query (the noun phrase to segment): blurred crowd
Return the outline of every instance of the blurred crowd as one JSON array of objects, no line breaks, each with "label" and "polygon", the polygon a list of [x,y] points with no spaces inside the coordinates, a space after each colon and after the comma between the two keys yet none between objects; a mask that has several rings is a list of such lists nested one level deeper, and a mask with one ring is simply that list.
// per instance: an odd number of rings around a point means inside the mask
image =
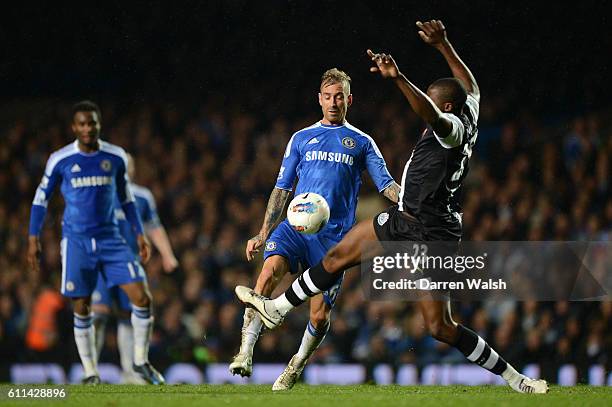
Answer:
[{"label": "blurred crowd", "polygon": [[[314,96],[303,101],[302,115],[269,117],[215,100],[194,106],[153,102],[133,105],[101,101],[103,138],[132,152],[136,163],[135,182],[151,189],[157,201],[158,210],[181,266],[175,274],[165,274],[158,254],[145,266],[154,298],[156,319],[150,359],[162,369],[177,361],[203,365],[213,362],[228,362],[238,349],[243,309],[232,294],[236,284],[252,285],[263,261],[247,262],[244,255],[245,242],[258,232],[286,143],[293,132],[320,119]],[[480,135],[463,193],[464,240],[609,240],[612,227],[612,197],[609,178],[612,153],[612,125],[610,111],[595,111],[545,120],[524,113],[497,122],[493,105],[483,101]],[[72,336],[70,305],[59,296],[61,219],[63,204],[58,190],[52,198],[43,233],[42,273],[35,275],[26,270],[25,257],[30,205],[49,153],[73,140],[69,130],[69,104],[34,100],[11,112],[12,120],[3,122],[0,135],[0,373],[6,379],[8,365],[15,362],[52,361],[67,366],[79,360]],[[456,317],[488,340],[500,354],[519,368],[530,363],[540,364],[544,375],[554,381],[558,366],[571,362],[583,370],[594,363],[612,367],[612,302],[515,302],[453,303]],[[310,362],[360,362],[367,365],[413,363],[420,367],[430,363],[464,363],[463,355],[428,336],[414,304],[399,302],[367,302],[361,290],[358,270],[347,275],[333,315],[332,329]],[[349,121],[374,136],[395,179],[399,181],[405,163],[422,129],[420,121],[396,99],[386,102],[361,106],[348,114]],[[255,352],[255,362],[286,362],[297,349],[308,317],[304,306],[276,331],[262,333]],[[357,217],[367,218],[388,205],[365,176]],[[110,327],[100,361],[118,362],[115,332]],[[35,318],[46,321],[49,335],[43,340],[30,338],[29,330]]]}]

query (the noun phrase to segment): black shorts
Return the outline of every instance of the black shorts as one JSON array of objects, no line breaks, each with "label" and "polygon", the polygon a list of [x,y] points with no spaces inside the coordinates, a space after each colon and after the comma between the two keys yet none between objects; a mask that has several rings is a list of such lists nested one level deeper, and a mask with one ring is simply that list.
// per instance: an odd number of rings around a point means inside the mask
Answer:
[{"label": "black shorts", "polygon": [[392,242],[411,241],[418,242],[422,241],[439,242],[459,242],[461,238],[461,223],[440,222],[438,225],[434,224],[425,225],[417,219],[404,213],[399,211],[397,204],[388,208],[373,218],[374,228],[379,241],[384,242]]},{"label": "black shorts", "polygon": [[[461,233],[461,225],[448,224],[437,227],[425,226],[417,219],[400,211],[396,205],[387,209],[374,217],[373,221],[375,232],[385,251],[385,255],[392,256],[398,253],[415,253],[416,243],[420,248],[424,243],[427,247],[426,251],[428,256],[456,256],[458,252]],[[445,270],[430,268],[420,273],[420,278],[428,278],[435,281],[452,281],[458,277]]]}]

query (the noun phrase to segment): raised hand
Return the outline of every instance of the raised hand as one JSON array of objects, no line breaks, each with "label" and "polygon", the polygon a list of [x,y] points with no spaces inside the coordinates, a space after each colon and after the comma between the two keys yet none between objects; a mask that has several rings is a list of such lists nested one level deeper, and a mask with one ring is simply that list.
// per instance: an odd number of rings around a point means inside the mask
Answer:
[{"label": "raised hand", "polygon": [[246,256],[248,261],[249,261],[253,260],[254,256],[254,254],[259,252],[259,248],[264,245],[265,239],[262,235],[263,234],[258,234],[252,238],[247,242],[246,251]]},{"label": "raised hand", "polygon": [[148,240],[144,235],[140,234],[137,237],[137,243],[139,250],[139,254],[141,258],[142,263],[145,264],[149,261],[151,255],[151,251],[150,244]]},{"label": "raised hand", "polygon": [[40,269],[41,244],[39,238],[36,236],[29,236],[28,246],[27,253],[27,260],[30,270],[37,273]]},{"label": "raised hand", "polygon": [[422,40],[426,43],[435,47],[439,46],[447,42],[446,30],[441,20],[432,20],[428,22],[417,21],[416,26],[421,30],[418,33]]},{"label": "raised hand", "polygon": [[368,49],[367,54],[376,65],[370,68],[370,72],[379,72],[383,78],[389,78],[394,79],[398,77],[400,73],[396,63],[390,54],[389,55],[382,53],[374,53],[372,50]]}]

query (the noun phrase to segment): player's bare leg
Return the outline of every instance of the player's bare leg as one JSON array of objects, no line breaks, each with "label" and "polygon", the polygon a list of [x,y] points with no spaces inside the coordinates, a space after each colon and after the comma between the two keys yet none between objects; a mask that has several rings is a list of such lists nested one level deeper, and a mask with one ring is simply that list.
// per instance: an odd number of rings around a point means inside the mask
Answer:
[{"label": "player's bare leg", "polygon": [[[263,297],[247,287],[237,286],[235,291],[239,299],[244,303],[258,311],[266,328],[273,329],[281,324],[286,314],[292,309],[302,304],[307,299],[333,287],[342,276],[342,272],[358,264],[364,259],[369,259],[382,253],[383,249],[376,236],[372,218],[361,222],[354,226],[341,241],[326,253],[323,261],[307,270],[299,276],[285,293],[273,300]],[[364,242],[369,242],[365,246]]]},{"label": "player's bare leg", "polygon": [[154,319],[152,315],[152,306],[151,295],[146,284],[141,281],[122,285],[121,288],[127,295],[132,305],[132,310],[131,321],[133,329],[134,347],[134,359],[133,370],[140,375],[143,379],[152,384],[164,384],[165,380],[161,374],[149,363],[148,358],[149,344],[153,326]]},{"label": "player's bare leg", "polygon": [[277,391],[289,390],[295,385],[308,361],[310,357],[323,341],[330,326],[331,310],[331,306],[326,303],[321,293],[310,300],[310,318],[301,343],[297,353],[292,357],[284,371],[277,379],[273,385],[272,390]]},{"label": "player's bare leg", "polygon": [[468,360],[504,378],[511,388],[518,392],[525,393],[548,393],[548,386],[546,381],[532,379],[519,373],[479,336],[468,328],[453,321],[451,314],[450,301],[434,300],[431,295],[424,293],[418,304],[428,330],[433,337],[456,348],[464,354]]},{"label": "player's bare leg", "polygon": [[[241,343],[239,352],[233,358],[229,368],[230,373],[234,375],[238,374],[244,377],[249,377],[252,372],[252,364],[253,350],[260,333],[262,327],[262,323],[261,319],[255,310],[251,308],[246,308],[244,313],[243,322],[243,326],[241,332]],[[281,280],[286,275],[290,268],[287,259],[279,255],[273,255],[266,259],[259,275],[254,289],[255,293],[266,296],[270,296]]]},{"label": "player's bare leg", "polygon": [[83,384],[100,384],[100,379],[97,364],[97,355],[95,341],[95,328],[93,324],[93,317],[91,313],[91,297],[72,298],[74,314],[74,334],[75,340],[84,371],[84,375]]}]

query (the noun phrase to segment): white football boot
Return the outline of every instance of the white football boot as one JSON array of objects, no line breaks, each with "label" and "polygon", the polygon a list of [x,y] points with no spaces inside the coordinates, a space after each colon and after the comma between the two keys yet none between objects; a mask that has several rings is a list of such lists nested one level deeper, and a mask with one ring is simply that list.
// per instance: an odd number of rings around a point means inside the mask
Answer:
[{"label": "white football boot", "polygon": [[307,361],[300,362],[296,355],[294,355],[289,362],[288,365],[272,386],[272,391],[284,391],[289,390],[294,387],[302,372],[305,366]]},{"label": "white football boot", "polygon": [[549,389],[548,383],[544,380],[540,379],[532,379],[521,374],[519,379],[510,381],[508,383],[512,389],[520,393],[524,393],[543,394],[548,393]]},{"label": "white football boot", "polygon": [[256,310],[260,316],[265,326],[269,329],[273,329],[279,326],[283,322],[284,316],[276,308],[272,300],[257,293],[253,290],[244,286],[236,286],[235,291],[238,298],[247,306]]},{"label": "white football boot", "polygon": [[246,353],[239,353],[234,356],[232,362],[229,366],[229,370],[232,375],[236,375],[237,374],[243,377],[250,377],[252,373],[252,355],[250,355]]}]

